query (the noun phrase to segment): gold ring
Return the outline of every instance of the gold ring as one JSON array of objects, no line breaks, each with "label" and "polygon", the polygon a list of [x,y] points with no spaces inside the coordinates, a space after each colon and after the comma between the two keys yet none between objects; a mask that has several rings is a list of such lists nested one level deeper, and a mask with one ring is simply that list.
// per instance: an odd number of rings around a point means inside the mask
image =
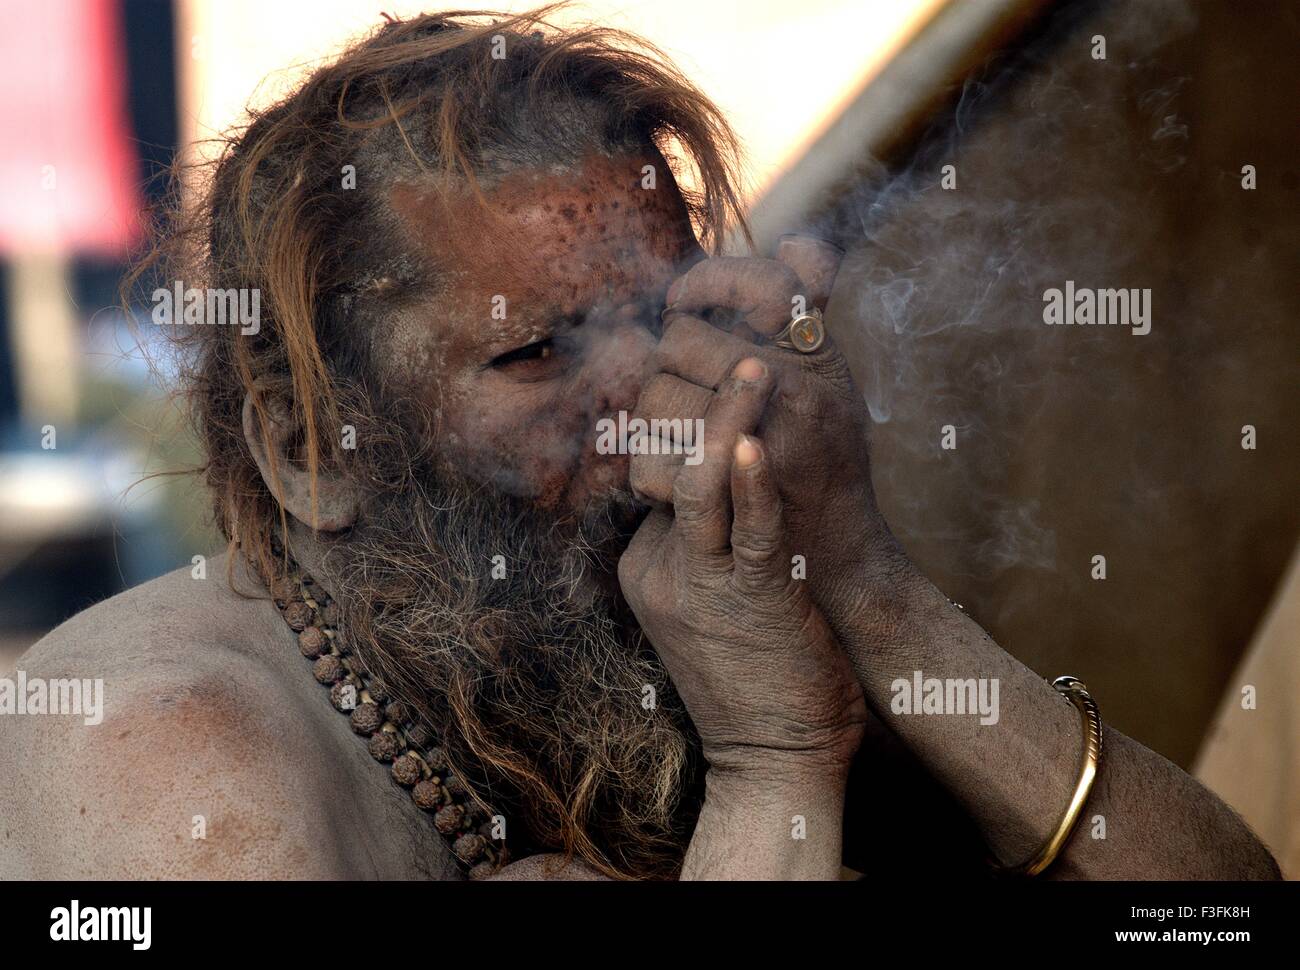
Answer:
[{"label": "gold ring", "polygon": [[801,353],[808,354],[815,352],[824,344],[826,334],[821,311],[814,308],[808,312],[794,317],[786,327],[771,339],[772,345],[784,349],[794,350]]}]

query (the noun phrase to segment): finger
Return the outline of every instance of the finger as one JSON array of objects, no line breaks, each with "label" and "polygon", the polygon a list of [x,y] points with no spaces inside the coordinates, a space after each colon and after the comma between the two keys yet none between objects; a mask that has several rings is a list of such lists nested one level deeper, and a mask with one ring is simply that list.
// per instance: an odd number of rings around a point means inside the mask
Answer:
[{"label": "finger", "polygon": [[618,578],[625,597],[634,610],[642,603],[641,592],[643,582],[648,572],[661,561],[666,552],[666,538],[672,529],[673,519],[672,514],[662,509],[653,509],[641,523],[618,561]]},{"label": "finger", "polygon": [[631,456],[629,478],[634,494],[643,500],[653,503],[667,504],[671,502],[673,485],[684,458],[685,442],[680,439],[687,429],[697,427],[696,422],[705,416],[713,398],[710,391],[668,374],[657,374],[645,384],[630,417],[659,433],[646,436]]},{"label": "finger", "polygon": [[757,345],[739,336],[735,331],[728,333],[693,315],[675,312],[666,315],[667,324],[663,336],[655,350],[654,361],[658,369],[705,388],[715,389],[728,379],[735,365],[746,356],[758,356],[777,373],[799,369],[808,370],[832,380],[837,387],[843,384],[849,372],[848,364],[828,334],[822,346],[813,354],[802,354],[764,344]]},{"label": "finger", "polygon": [[770,371],[758,358],[747,357],[738,364],[732,379],[716,393],[703,423],[702,447],[694,463],[688,457],[676,479],[673,492],[674,519],[687,552],[692,558],[724,555],[728,549],[731,527],[730,486],[731,449],[739,436],[755,430],[775,382]]},{"label": "finger", "polygon": [[844,253],[840,248],[825,240],[805,234],[792,233],[781,236],[775,258],[793,268],[807,288],[805,295],[809,305],[823,310],[829,299]]},{"label": "finger", "polygon": [[789,579],[789,566],[785,558],[781,503],[762,443],[752,436],[744,436],[734,445],[730,484],[734,517],[730,538],[736,581],[743,588],[753,591],[765,591],[784,588]]},{"label": "finger", "polygon": [[792,267],[776,260],[742,257],[715,257],[697,263],[673,284],[666,295],[669,309],[699,314],[712,307],[727,307],[739,312],[753,331],[761,335],[777,334],[790,320],[794,297],[803,295],[804,285]]},{"label": "finger", "polygon": [[729,379],[736,365],[747,356],[761,356],[770,365],[778,362],[772,352],[736,335],[719,329],[697,316],[674,312],[666,317],[667,323],[662,337],[654,352],[654,364],[658,369],[714,391]]},{"label": "finger", "polygon": [[636,454],[631,457],[629,468],[629,484],[634,496],[641,501],[657,506],[666,506],[672,504],[673,490],[678,475],[683,465],[683,456],[672,454]]}]

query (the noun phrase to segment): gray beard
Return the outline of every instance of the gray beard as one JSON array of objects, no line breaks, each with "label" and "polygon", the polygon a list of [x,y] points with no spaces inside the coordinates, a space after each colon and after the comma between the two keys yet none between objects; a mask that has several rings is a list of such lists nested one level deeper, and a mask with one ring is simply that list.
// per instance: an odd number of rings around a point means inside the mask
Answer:
[{"label": "gray beard", "polygon": [[427,479],[390,492],[372,504],[349,536],[329,555],[343,630],[365,665],[438,736],[454,768],[477,798],[506,818],[512,851],[559,850],[574,854],[615,876],[675,876],[698,806],[700,771],[698,736],[656,655],[618,593],[615,564],[639,518],[629,494],[616,494],[592,506],[580,520],[545,517],[519,499],[469,486],[433,486]]}]

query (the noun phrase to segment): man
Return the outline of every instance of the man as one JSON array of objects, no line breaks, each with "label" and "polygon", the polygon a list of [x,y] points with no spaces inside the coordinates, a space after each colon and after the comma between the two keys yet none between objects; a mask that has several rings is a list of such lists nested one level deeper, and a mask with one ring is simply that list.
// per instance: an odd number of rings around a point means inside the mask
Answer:
[{"label": "man", "polygon": [[[834,273],[823,248],[794,239],[778,260],[706,257],[738,214],[733,140],[717,109],[631,38],[605,31],[553,32],[527,16],[486,23],[426,16],[387,24],[232,138],[199,204],[177,214],[139,277],[151,285],[259,292],[259,327],[178,326],[217,519],[233,548],[202,575],[186,569],[90,609],[55,631],[21,661],[28,677],[102,676],[107,710],[98,727],[58,718],[5,718],[0,757],[0,875],[7,877],[399,877],[834,878],[843,860],[841,829],[867,851],[850,862],[869,870],[892,844],[1016,863],[1048,859],[1063,877],[1275,877],[1270,855],[1231,812],[1174,766],[1108,728],[1096,781],[1080,768],[1090,735],[1072,704],[995,644],[910,566],[874,506],[862,401],[815,315]],[[932,717],[897,701],[915,680],[997,685],[996,706]],[[843,809],[850,764],[867,735],[860,759],[877,803],[897,803],[923,827],[909,831],[874,829]],[[596,448],[599,427],[617,415],[678,423],[630,456]],[[1087,796],[1085,825],[1065,810],[1076,788]],[[684,195],[673,175],[693,167],[701,191]],[[686,428],[700,421],[699,451],[682,456]]]}]

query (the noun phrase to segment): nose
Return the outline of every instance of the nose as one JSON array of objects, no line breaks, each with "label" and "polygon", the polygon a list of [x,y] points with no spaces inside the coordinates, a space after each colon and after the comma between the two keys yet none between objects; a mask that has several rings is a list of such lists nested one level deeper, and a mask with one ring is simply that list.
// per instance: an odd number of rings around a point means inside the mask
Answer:
[{"label": "nose", "polygon": [[593,413],[599,415],[632,409],[649,374],[656,338],[644,324],[638,307],[623,307],[611,317],[607,326],[594,329],[586,355],[585,384],[589,390]]}]

